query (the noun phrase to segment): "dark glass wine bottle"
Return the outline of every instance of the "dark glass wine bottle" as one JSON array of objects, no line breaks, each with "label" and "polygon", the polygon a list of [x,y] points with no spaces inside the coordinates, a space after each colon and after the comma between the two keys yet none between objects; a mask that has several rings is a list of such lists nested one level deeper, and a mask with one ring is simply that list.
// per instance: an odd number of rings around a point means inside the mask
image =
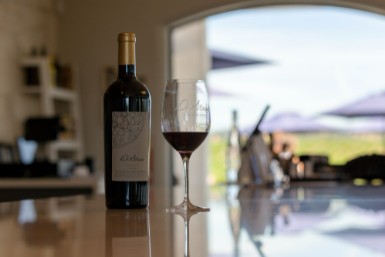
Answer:
[{"label": "dark glass wine bottle", "polygon": [[120,33],[118,36],[118,79],[109,86],[104,95],[104,135],[105,169],[105,190],[106,204],[107,208],[112,209],[145,208],[148,206],[148,189],[149,167],[151,119],[151,96],[146,86],[136,78],[135,53],[135,44],[136,38],[134,33]]}]

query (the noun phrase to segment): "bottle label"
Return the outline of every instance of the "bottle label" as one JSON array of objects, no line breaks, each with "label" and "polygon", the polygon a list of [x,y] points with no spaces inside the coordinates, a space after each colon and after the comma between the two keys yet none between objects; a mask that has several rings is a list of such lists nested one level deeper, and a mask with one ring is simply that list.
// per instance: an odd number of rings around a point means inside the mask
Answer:
[{"label": "bottle label", "polygon": [[149,122],[150,116],[149,112],[112,112],[112,181],[147,181],[149,174],[149,151],[150,133],[149,128],[150,120]]}]

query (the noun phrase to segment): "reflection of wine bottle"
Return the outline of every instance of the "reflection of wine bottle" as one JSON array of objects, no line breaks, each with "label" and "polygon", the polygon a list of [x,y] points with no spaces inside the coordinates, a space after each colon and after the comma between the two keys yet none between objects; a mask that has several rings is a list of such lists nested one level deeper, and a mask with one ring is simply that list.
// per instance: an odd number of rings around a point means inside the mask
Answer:
[{"label": "reflection of wine bottle", "polygon": [[112,257],[121,256],[134,256],[151,257],[150,238],[149,214],[147,209],[136,209],[134,210],[106,210],[106,233],[105,244],[106,256]]},{"label": "reflection of wine bottle", "polygon": [[231,230],[234,244],[234,252],[233,256],[238,257],[240,253],[239,250],[239,244],[241,228],[241,210],[238,197],[239,189],[240,188],[236,185],[229,185],[226,189],[226,203],[228,212],[228,216]]},{"label": "reflection of wine bottle", "polygon": [[116,81],[112,83],[105,93],[104,98],[104,125],[105,157],[105,182],[106,204],[107,208],[145,208],[148,204],[148,187],[147,183],[149,174],[149,147],[150,139],[151,99],[150,94],[145,85],[136,79],[135,56],[135,42],[136,38],[134,33],[120,33],[118,37],[119,48],[118,49],[118,77]]},{"label": "reflection of wine bottle", "polygon": [[233,109],[232,118],[232,125],[229,133],[226,152],[226,157],[227,181],[231,183],[232,182],[236,182],[237,178],[237,173],[239,169],[241,161],[241,150],[240,137],[240,133],[237,122],[237,111]]}]

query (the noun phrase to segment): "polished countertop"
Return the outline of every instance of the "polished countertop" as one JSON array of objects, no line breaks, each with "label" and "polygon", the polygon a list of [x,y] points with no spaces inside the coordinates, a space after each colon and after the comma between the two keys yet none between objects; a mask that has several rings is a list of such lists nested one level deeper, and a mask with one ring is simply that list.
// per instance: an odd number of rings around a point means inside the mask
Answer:
[{"label": "polished countertop", "polygon": [[225,185],[210,187],[206,204],[211,210],[205,213],[199,213],[188,217],[167,213],[162,206],[156,207],[152,204],[146,210],[106,210],[103,195],[81,196],[65,196],[40,199],[4,202],[0,202],[0,256],[37,256],[41,257],[74,256],[93,256],[180,257],[184,256],[199,257],[249,257],[253,256],[282,257],[317,256],[372,257],[385,256],[385,186],[354,186],[350,184],[328,183],[293,183],[289,188],[239,187]]}]

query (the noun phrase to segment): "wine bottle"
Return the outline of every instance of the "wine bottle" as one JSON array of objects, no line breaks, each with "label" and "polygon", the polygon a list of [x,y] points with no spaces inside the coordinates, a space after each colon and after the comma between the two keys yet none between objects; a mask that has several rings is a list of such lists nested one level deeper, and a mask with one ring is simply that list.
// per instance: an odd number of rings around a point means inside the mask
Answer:
[{"label": "wine bottle", "polygon": [[104,141],[105,163],[105,196],[107,209],[116,209],[146,208],[148,205],[148,189],[149,167],[151,116],[151,96],[149,91],[145,85],[136,78],[135,45],[136,38],[134,33],[120,33],[118,36],[118,78],[107,89],[104,95]]},{"label": "wine bottle", "polygon": [[146,209],[134,209],[130,210],[106,210],[105,232],[105,256],[115,257],[116,256],[132,256],[151,257],[150,223],[149,218],[149,211]]},{"label": "wine bottle", "polygon": [[226,157],[227,181],[229,183],[235,183],[237,180],[238,172],[241,162],[241,150],[240,133],[237,122],[238,118],[237,111],[233,109],[232,116],[232,123],[228,138],[226,153]]}]

